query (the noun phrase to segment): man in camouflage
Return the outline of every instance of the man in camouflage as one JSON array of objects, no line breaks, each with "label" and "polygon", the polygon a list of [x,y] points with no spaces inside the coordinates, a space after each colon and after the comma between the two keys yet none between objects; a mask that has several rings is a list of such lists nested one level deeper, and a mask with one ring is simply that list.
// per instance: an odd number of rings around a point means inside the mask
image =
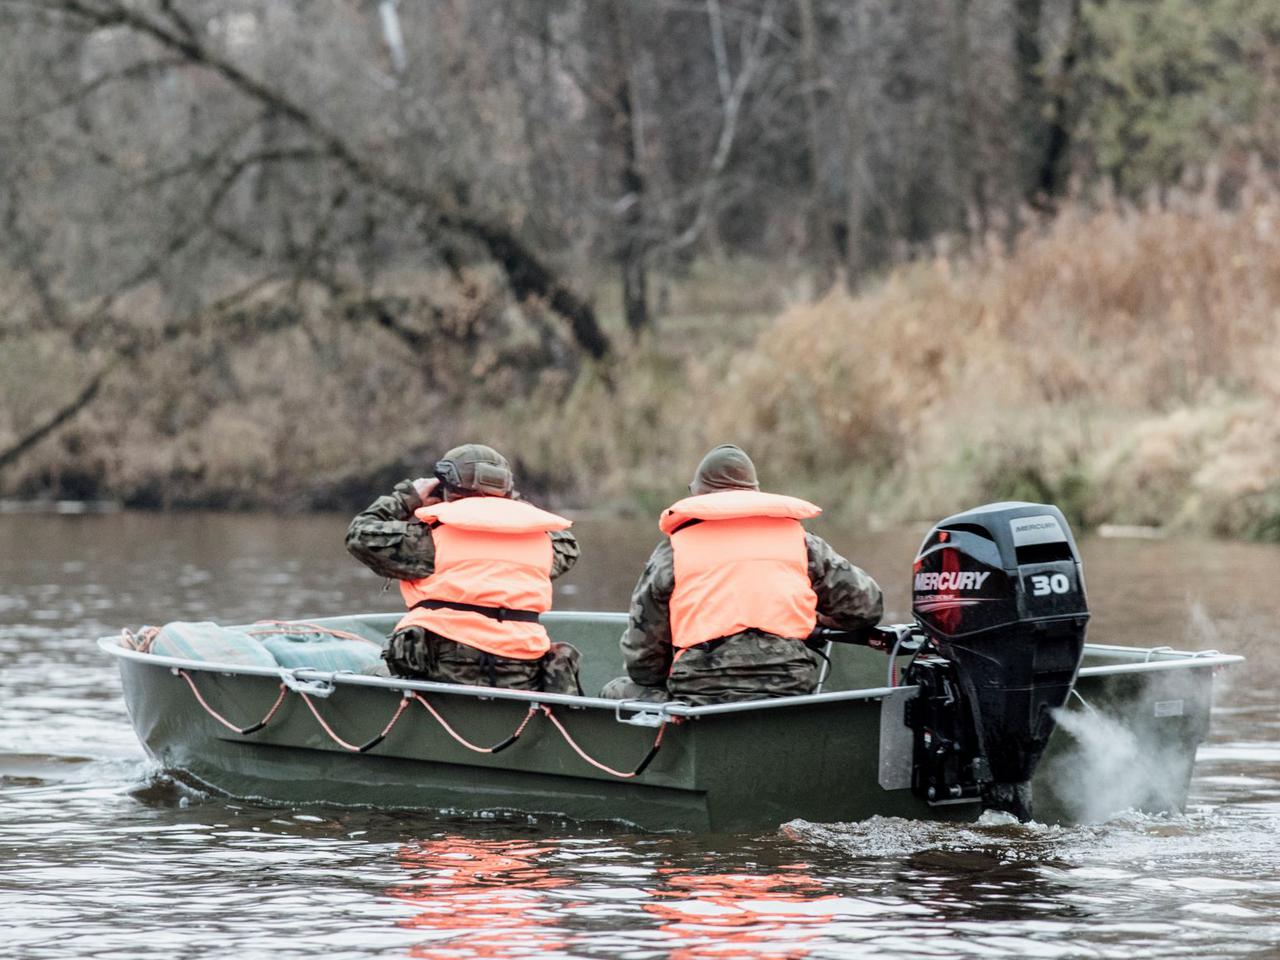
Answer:
[{"label": "man in camouflage", "polygon": [[[631,596],[629,627],[620,642],[628,676],[612,680],[600,693],[604,698],[658,701],[676,699],[696,705],[812,693],[819,677],[817,656],[803,643],[752,629],[713,642],[690,647],[674,664],[669,605],[675,583],[673,552],[669,537],[656,546]],[[850,632],[877,625],[883,610],[881,589],[867,573],[850,563],[819,536],[805,532],[809,580],[817,598],[818,624]],[[722,445],[710,451],[699,466],[689,489],[694,496],[724,490],[759,490],[755,467],[745,452],[733,445]]]},{"label": "man in camouflage", "polygon": [[[579,653],[572,645],[553,642],[547,655],[539,660],[523,660],[498,657],[438,635],[417,625],[394,632],[382,655],[392,675],[452,683],[493,686],[575,694],[581,692],[577,680]],[[439,489],[438,478],[422,478],[398,482],[391,493],[380,497],[353,519],[346,534],[347,551],[374,572],[389,579],[414,580],[429,577],[435,572],[435,547],[429,527],[415,518],[413,511],[430,504],[459,495]],[[449,450],[440,463],[451,461],[456,466],[461,496],[478,491],[477,464],[509,471],[508,461],[488,445],[468,444]],[[573,566],[580,554],[575,536],[568,529],[549,532],[552,545],[551,579],[558,578]],[[483,480],[485,467],[481,465],[479,471]],[[520,498],[513,490],[509,496]]]}]

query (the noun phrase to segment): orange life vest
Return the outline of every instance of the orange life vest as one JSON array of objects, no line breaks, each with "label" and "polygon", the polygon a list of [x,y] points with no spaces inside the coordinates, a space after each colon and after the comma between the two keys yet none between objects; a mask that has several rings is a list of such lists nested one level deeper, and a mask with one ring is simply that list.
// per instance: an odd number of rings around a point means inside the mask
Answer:
[{"label": "orange life vest", "polygon": [[802,499],[747,490],[734,490],[688,497],[668,508],[660,519],[659,528],[670,537],[673,551],[675,583],[669,607],[672,641],[678,656],[687,648],[752,628],[785,638],[805,639],[815,627],[817,600],[808,575],[808,554],[801,520],[819,515],[820,508]]},{"label": "orange life vest", "polygon": [[409,611],[395,629],[417,625],[447,638],[506,659],[538,659],[549,650],[549,637],[536,615],[551,609],[552,587],[550,576],[553,554],[548,532],[568,528],[572,522],[526,503],[499,497],[482,496],[437,504],[415,510],[416,518],[431,525],[435,552],[435,573],[423,579],[401,581],[400,589]]}]

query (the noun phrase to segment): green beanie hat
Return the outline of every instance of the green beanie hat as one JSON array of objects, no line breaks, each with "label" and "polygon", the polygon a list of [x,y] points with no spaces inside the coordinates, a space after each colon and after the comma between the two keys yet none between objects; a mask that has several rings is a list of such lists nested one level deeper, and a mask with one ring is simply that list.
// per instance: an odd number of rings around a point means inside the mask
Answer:
[{"label": "green beanie hat", "polygon": [[755,468],[750,458],[742,449],[732,444],[721,444],[709,451],[699,463],[689,490],[696,495],[726,490],[746,489],[759,490],[759,485]]}]

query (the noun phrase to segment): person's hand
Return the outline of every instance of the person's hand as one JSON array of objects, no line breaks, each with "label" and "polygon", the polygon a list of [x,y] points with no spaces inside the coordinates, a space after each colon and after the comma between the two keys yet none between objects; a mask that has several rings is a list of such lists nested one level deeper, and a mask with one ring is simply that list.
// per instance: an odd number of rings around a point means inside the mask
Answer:
[{"label": "person's hand", "polygon": [[419,477],[412,481],[413,486],[425,506],[440,502],[442,498],[435,494],[440,482],[438,478]]}]

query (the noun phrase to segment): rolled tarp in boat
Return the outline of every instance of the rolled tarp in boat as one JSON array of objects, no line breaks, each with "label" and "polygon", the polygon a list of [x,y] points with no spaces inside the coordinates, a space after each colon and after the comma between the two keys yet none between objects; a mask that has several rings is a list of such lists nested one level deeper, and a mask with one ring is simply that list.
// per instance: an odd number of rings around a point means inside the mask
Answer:
[{"label": "rolled tarp in boat", "polygon": [[238,629],[223,627],[208,621],[197,622],[173,621],[162,626],[148,647],[148,652],[158,656],[180,659],[259,667],[278,667],[276,659],[260,640]]},{"label": "rolled tarp in boat", "polygon": [[381,663],[381,647],[369,641],[336,638],[319,633],[291,632],[264,635],[260,641],[280,666],[291,669],[306,667],[325,672],[348,672],[360,673]]},{"label": "rolled tarp in boat", "polygon": [[300,623],[285,626],[265,624],[239,628],[223,627],[211,622],[173,621],[160,628],[146,649],[155,655],[197,661],[259,667],[309,668],[326,672],[362,672],[380,663],[381,646],[370,640],[348,636],[335,636],[334,632]]}]

